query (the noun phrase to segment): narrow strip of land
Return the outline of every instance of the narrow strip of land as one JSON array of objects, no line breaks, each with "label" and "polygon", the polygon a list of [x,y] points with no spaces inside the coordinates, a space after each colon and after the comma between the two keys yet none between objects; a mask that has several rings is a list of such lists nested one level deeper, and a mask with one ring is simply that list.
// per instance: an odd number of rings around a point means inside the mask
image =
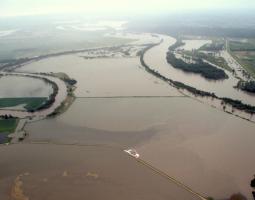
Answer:
[{"label": "narrow strip of land", "polygon": [[193,190],[189,187],[182,183],[176,179],[170,176],[166,173],[156,168],[147,162],[139,158],[136,159],[136,160],[143,165],[149,168],[159,175],[164,177],[168,179],[169,181],[173,182],[180,187],[187,191],[191,193],[202,200],[207,200],[207,199],[198,193]]}]

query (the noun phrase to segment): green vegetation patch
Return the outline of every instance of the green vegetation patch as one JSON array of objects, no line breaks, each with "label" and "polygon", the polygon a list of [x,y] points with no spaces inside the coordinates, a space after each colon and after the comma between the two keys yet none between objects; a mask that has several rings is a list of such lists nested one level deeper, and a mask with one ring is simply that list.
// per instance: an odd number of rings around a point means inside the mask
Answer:
[{"label": "green vegetation patch", "polygon": [[255,40],[253,39],[251,39],[244,42],[240,41],[231,41],[230,39],[229,43],[229,47],[231,51],[255,51]]},{"label": "green vegetation patch", "polygon": [[250,92],[251,93],[255,93],[255,81],[249,81],[247,82],[243,81],[239,81],[236,87],[244,91]]},{"label": "green vegetation patch", "polygon": [[[251,39],[246,42],[239,42],[227,41],[227,50],[235,59],[244,69],[246,69],[249,74],[254,78],[255,78],[255,54],[255,39]],[[254,46],[252,48],[247,48],[247,46],[252,46],[250,45]],[[238,45],[239,46],[234,46],[234,45]],[[254,50],[252,50],[253,48],[254,47]],[[250,43],[250,44],[248,43],[249,41]]]},{"label": "green vegetation patch", "polygon": [[169,47],[169,50],[172,51],[173,51],[182,46],[186,44],[180,39],[177,39],[176,43]]},{"label": "green vegetation patch", "polygon": [[9,140],[8,135],[14,132],[18,123],[18,119],[14,119],[13,118],[9,119],[0,119],[0,144],[7,143]]},{"label": "green vegetation patch", "polygon": [[194,50],[196,51],[184,51],[184,55],[191,56],[194,60],[194,58],[197,59],[204,59],[210,62],[211,63],[216,65],[231,72],[232,72],[232,70],[229,66],[225,59],[222,57],[216,55],[216,53],[208,53],[208,54],[198,51]]},{"label": "green vegetation patch", "polygon": [[168,63],[172,65],[175,69],[176,68],[180,69],[186,72],[189,72],[199,74],[205,78],[215,80],[227,79],[228,77],[228,75],[221,69],[219,69],[207,63],[206,63],[201,59],[196,60],[196,63],[187,63],[182,60],[175,57],[174,53],[173,53],[169,51],[167,54],[167,59]]},{"label": "green vegetation patch", "polygon": [[225,43],[223,40],[213,40],[212,43],[203,45],[199,50],[206,51],[220,51],[224,49]]},{"label": "green vegetation patch", "polygon": [[25,104],[24,108],[27,110],[35,110],[39,108],[39,107],[43,105],[43,103],[48,99],[45,97],[28,97],[26,98],[0,98],[0,108],[13,107],[20,105]]}]

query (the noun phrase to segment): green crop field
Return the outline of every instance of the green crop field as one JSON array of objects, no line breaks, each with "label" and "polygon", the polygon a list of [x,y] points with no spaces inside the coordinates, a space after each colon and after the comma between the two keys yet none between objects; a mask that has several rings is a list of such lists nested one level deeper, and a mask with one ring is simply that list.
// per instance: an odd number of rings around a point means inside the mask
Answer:
[{"label": "green crop field", "polygon": [[0,108],[12,107],[20,105],[25,104],[24,108],[27,110],[35,110],[39,107],[45,102],[47,98],[43,97],[29,97],[27,98],[0,98]]},{"label": "green crop field", "polygon": [[255,39],[249,39],[244,42],[240,41],[228,41],[228,46],[227,48],[231,55],[246,69],[253,78],[255,78]]},{"label": "green crop field", "polygon": [[0,144],[3,143],[9,142],[8,141],[8,137],[7,137],[9,134],[14,132],[18,123],[18,120],[16,119],[0,119]]},{"label": "green crop field", "polygon": [[231,51],[255,51],[255,40],[253,39],[249,39],[249,40],[242,42],[244,41],[231,41],[230,39],[229,43],[229,46]]}]

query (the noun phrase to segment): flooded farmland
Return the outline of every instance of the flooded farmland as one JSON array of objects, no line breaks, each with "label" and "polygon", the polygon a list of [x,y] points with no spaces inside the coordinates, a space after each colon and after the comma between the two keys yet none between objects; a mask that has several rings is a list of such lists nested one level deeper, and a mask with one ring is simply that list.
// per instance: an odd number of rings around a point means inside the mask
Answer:
[{"label": "flooded farmland", "polygon": [[82,146],[35,144],[25,144],[21,145],[4,146],[0,148],[1,157],[0,164],[1,169],[0,174],[0,199],[26,199],[53,200],[60,199],[67,200],[71,199],[76,200],[80,199],[84,197],[91,199],[115,199],[117,195],[126,200],[131,198],[136,199],[148,200],[161,199],[189,199],[194,200],[198,198],[159,175],[118,149],[108,147],[92,146]]},{"label": "flooded farmland", "polygon": [[[82,194],[86,192],[94,198],[100,198],[102,194],[110,198],[113,194],[113,189],[111,184],[119,186],[124,193],[123,199],[128,198],[124,195],[130,193],[135,199],[138,195],[140,199],[155,199],[153,195],[149,196],[142,196],[136,189],[148,190],[158,184],[164,184],[159,181],[161,177],[154,174],[155,180],[148,180],[152,176],[133,166],[138,164],[123,153],[124,149],[135,148],[140,155],[141,159],[150,163],[155,167],[165,172],[206,197],[211,196],[218,199],[223,199],[239,192],[250,198],[249,182],[254,173],[255,163],[251,158],[255,149],[253,144],[255,128],[254,124],[223,112],[190,98],[161,80],[151,75],[142,67],[138,56],[122,57],[96,57],[84,59],[84,54],[73,54],[53,57],[34,62],[17,69],[17,71],[25,73],[36,72],[63,72],[78,81],[75,93],[76,99],[69,109],[59,116],[25,124],[25,130],[28,135],[21,146],[14,146],[8,151],[3,148],[3,153],[7,152],[14,157],[12,164],[15,164],[16,156],[13,152],[19,150],[25,154],[24,163],[18,165],[19,173],[10,170],[7,172],[13,176],[7,180],[10,187],[12,179],[24,180],[24,194],[32,198],[41,191],[48,193],[51,185],[58,184],[58,190],[68,187],[63,177],[70,176],[68,182],[77,185],[73,190]],[[228,80],[220,82],[208,81],[197,75],[184,73],[171,67],[166,60],[166,53],[169,46],[175,42],[174,38],[159,35],[164,39],[163,43],[149,50],[145,55],[145,62],[151,67],[166,76],[206,91],[215,92],[216,95],[240,99],[247,103],[254,104],[254,97],[234,89],[233,85],[238,81],[231,76]],[[132,184],[135,179],[127,178],[123,171],[116,171],[114,167],[108,172],[114,179],[103,178],[100,183],[92,183],[90,179],[82,178],[82,173],[89,174],[89,178],[97,176],[97,171],[103,172],[108,169],[107,162],[112,163],[121,163],[126,166],[117,168],[126,170],[142,177],[139,183]],[[169,185],[162,185],[163,196],[156,194],[158,199],[165,199],[169,197],[181,199],[190,199],[195,198],[181,191],[172,193]],[[27,152],[34,151],[38,144],[40,149],[46,149],[35,154],[42,159],[36,163],[43,163],[48,158],[51,165],[49,172],[38,164],[28,166],[29,162],[36,156]],[[92,146],[105,146],[115,148],[99,150]],[[97,170],[82,172],[82,167],[87,168],[93,167]],[[57,198],[79,198],[76,196],[62,195]],[[44,190],[35,190],[26,184],[26,182]],[[90,146],[89,150],[83,151],[78,146]],[[65,97],[66,93],[65,87],[62,87],[62,93],[61,97]],[[193,48],[198,48],[209,41],[204,41]],[[0,182],[0,188],[7,188],[6,184]],[[56,180],[48,182],[52,176]],[[56,168],[52,165],[53,161],[56,162]],[[111,185],[105,190],[105,184]],[[54,199],[55,192],[49,199]],[[176,194],[185,196],[168,196]],[[98,195],[95,190],[102,191]],[[115,180],[121,178],[121,183]],[[43,186],[44,181],[49,186]],[[89,186],[84,190],[83,185]],[[60,151],[64,152],[60,156]],[[142,181],[146,179],[148,183]],[[165,191],[165,187],[170,189]]]},{"label": "flooded farmland", "polygon": [[53,91],[51,85],[47,85],[46,83],[41,80],[36,79],[34,78],[18,76],[4,76],[0,77],[0,98],[4,98],[25,97],[48,97]]},{"label": "flooded farmland", "polygon": [[194,40],[183,40],[183,43],[185,43],[184,45],[178,48],[178,49],[187,50],[185,51],[190,51],[198,49],[201,47],[206,44],[209,44],[213,41],[209,40],[198,40],[192,39]]},{"label": "flooded farmland", "polygon": [[105,99],[77,99],[71,108],[64,114],[58,118],[41,121],[27,125],[25,130],[30,134],[26,141],[66,142],[82,144],[106,144],[125,148],[132,147],[136,148],[141,158],[151,163],[155,166],[185,183],[205,196],[213,196],[219,198],[223,198],[237,192],[241,192],[250,198],[249,185],[249,180],[253,175],[253,170],[255,166],[254,160],[252,159],[255,148],[253,144],[255,137],[254,133],[255,129],[255,125],[222,112],[185,97],[171,97],[173,98]]},{"label": "flooded farmland", "polygon": [[72,78],[77,79],[77,88],[74,94],[78,97],[99,96],[160,96],[171,95],[175,96],[180,94],[177,90],[170,88],[167,84],[160,80],[149,74],[141,67],[139,57],[131,58],[111,58],[89,59],[85,59],[77,55],[71,55],[69,56],[64,56],[51,58],[27,65],[18,69],[19,71],[34,72],[63,72],[67,74]]}]

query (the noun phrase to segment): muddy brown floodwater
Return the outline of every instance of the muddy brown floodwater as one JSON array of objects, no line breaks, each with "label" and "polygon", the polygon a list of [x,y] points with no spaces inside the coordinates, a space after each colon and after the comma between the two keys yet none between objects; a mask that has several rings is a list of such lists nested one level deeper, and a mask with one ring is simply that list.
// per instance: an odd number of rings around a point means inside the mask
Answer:
[{"label": "muddy brown floodwater", "polygon": [[51,85],[47,84],[44,82],[42,80],[28,77],[16,76],[9,76],[11,75],[7,76],[0,77],[0,98],[5,98],[26,97],[48,97],[53,91]]},{"label": "muddy brown floodwater", "polygon": [[43,60],[29,64],[18,69],[19,71],[34,72],[64,72],[78,81],[76,90],[75,91],[75,95],[79,97],[90,96],[125,96],[136,95],[140,96],[147,95],[180,95],[177,90],[171,88],[165,83],[149,74],[141,67],[139,57],[131,58],[113,58],[91,59],[85,59],[76,54],[74,55],[55,57]]},{"label": "muddy brown floodwater", "polygon": [[[46,199],[46,195],[51,199],[79,199],[79,194],[90,199],[123,199],[194,199],[190,195],[155,175],[123,153],[122,149],[135,148],[142,159],[179,180],[204,196],[211,196],[217,199],[226,199],[234,193],[241,192],[251,200],[251,194],[249,183],[254,174],[255,164],[254,155],[255,127],[254,123],[249,122],[210,107],[183,95],[177,90],[147,73],[144,69],[140,67],[139,58],[114,58],[85,60],[77,55],[70,55],[46,59],[24,66],[18,70],[24,71],[51,72],[64,72],[78,81],[78,87],[75,93],[78,97],[70,108],[64,113],[56,118],[50,118],[45,120],[27,124],[25,129],[29,135],[26,139],[24,144],[0,148],[1,155],[0,164],[0,195],[8,195],[10,190],[16,182],[17,187],[15,191],[32,199]],[[164,42],[148,51],[145,55],[145,60],[148,65],[173,80],[180,81],[203,90],[215,92],[217,95],[236,98],[248,103],[254,103],[254,98],[234,89],[233,84],[237,81],[231,78],[225,82],[210,82],[197,75],[191,75],[175,69],[168,64],[165,58],[167,49],[176,40],[167,36],[157,36],[163,38]],[[97,147],[74,147],[73,144],[80,145],[107,145],[113,148]],[[69,147],[53,146],[48,144],[70,144]],[[28,145],[35,142],[46,143],[45,145]],[[23,184],[22,188],[18,187],[21,180]],[[155,96],[149,98],[140,96]]]},{"label": "muddy brown floodwater", "polygon": [[96,199],[94,200],[109,199],[115,200],[120,199],[127,200],[132,199],[151,200],[160,199],[164,200],[171,199],[182,199],[193,200],[198,199],[193,195],[146,167],[142,165],[133,158],[124,153],[122,150],[107,147],[85,146],[81,147],[59,145],[33,144],[24,144],[22,145],[14,145],[0,148],[1,157],[0,162],[0,199],[25,200],[29,199],[46,200],[55,200],[59,199],[64,200]]},{"label": "muddy brown floodwater", "polygon": [[255,126],[254,124],[209,107],[189,98],[183,97],[173,97],[171,98],[141,98],[111,99],[82,99],[78,98],[68,111],[56,119],[50,119],[27,125],[26,129],[29,134],[27,141],[39,141],[67,143],[65,142],[84,144],[106,144],[124,148],[133,147],[137,150],[141,158],[151,163],[158,168],[164,171],[185,183],[193,189],[201,193],[205,196],[212,196],[216,198],[225,198],[236,192],[240,192],[251,198],[250,193],[249,182],[254,173],[255,165],[253,157],[255,150],[254,142],[255,138]]}]

